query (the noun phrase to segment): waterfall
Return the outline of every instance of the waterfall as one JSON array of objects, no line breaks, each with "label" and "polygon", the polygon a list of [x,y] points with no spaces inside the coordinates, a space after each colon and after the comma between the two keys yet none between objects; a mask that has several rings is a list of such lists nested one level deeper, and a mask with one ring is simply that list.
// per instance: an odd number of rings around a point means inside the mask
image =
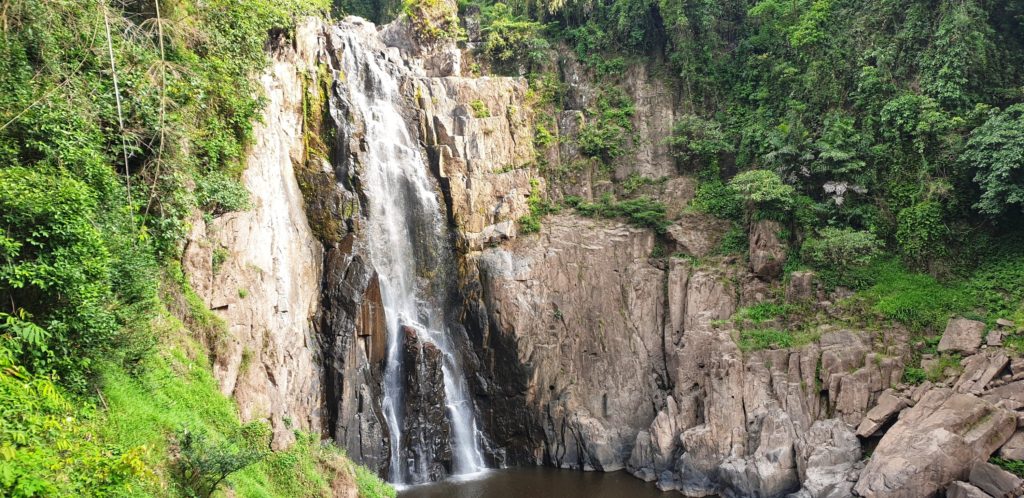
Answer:
[{"label": "waterfall", "polygon": [[[452,340],[445,324],[444,306],[450,277],[455,271],[442,210],[428,173],[425,159],[400,110],[404,98],[400,88],[403,67],[386,60],[381,47],[373,47],[367,39],[377,35],[364,24],[344,23],[336,30],[343,46],[338,82],[340,93],[347,95],[349,111],[358,116],[364,127],[360,179],[368,203],[366,235],[371,262],[378,273],[387,322],[388,340],[384,379],[382,409],[389,430],[391,455],[389,480],[397,484],[422,482],[440,477],[430,469],[436,468],[439,457],[425,444],[413,444],[421,439],[407,434],[409,421],[405,420],[407,377],[414,369],[428,367],[405,364],[403,350],[408,344],[410,333],[421,345],[439,350],[447,428],[438,428],[439,433],[452,434],[445,451],[449,451],[452,474],[468,474],[484,470],[485,464],[468,385]],[[432,386],[414,386],[420,390]]]}]

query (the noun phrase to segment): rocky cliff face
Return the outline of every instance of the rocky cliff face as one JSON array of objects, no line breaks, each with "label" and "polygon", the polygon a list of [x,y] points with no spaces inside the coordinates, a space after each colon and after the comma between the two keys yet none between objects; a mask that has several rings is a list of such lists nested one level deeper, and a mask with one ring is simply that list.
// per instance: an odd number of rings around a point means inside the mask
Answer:
[{"label": "rocky cliff face", "polygon": [[[406,121],[419,140],[438,185],[459,254],[458,287],[452,294],[450,330],[469,372],[478,416],[491,441],[490,456],[497,463],[530,463],[597,471],[623,470],[688,496],[898,497],[951,495],[996,496],[1021,484],[981,464],[994,451],[1020,456],[1019,412],[1024,408],[1024,367],[991,344],[981,347],[981,328],[966,320],[953,321],[939,348],[964,355],[962,375],[953,374],[940,385],[906,386],[900,380],[912,355],[905,330],[870,331],[824,326],[811,331],[816,338],[800,348],[741,351],[738,330],[727,320],[740,308],[780,294],[827,316],[831,299],[808,274],[793,274],[784,290],[777,279],[786,256],[774,226],[759,223],[750,240],[750,263],[711,255],[729,224],[683,210],[693,195],[694,180],[678,175],[664,141],[678,112],[676,94],[659,83],[643,65],[630,67],[626,89],[637,102],[636,127],[643,139],[634,157],[617,161],[609,179],[592,169],[579,171],[546,189],[553,195],[594,195],[616,189],[611,180],[637,174],[668,179],[646,189],[668,201],[674,223],[663,236],[616,221],[588,219],[566,212],[545,217],[540,234],[518,235],[516,220],[528,213],[531,190],[545,191],[535,160],[564,165],[581,158],[568,139],[548,150],[536,150],[532,139],[535,113],[523,78],[465,77],[458,49],[452,45],[421,46],[401,20],[380,30],[366,24],[360,28],[389,63],[403,67]],[[268,99],[264,123],[258,126],[243,180],[252,194],[252,210],[197,221],[186,250],[184,266],[198,295],[229,324],[227,336],[211,339],[218,380],[238,401],[244,419],[267,418],[274,424],[276,446],[288,445],[292,426],[332,436],[355,459],[386,473],[391,451],[381,406],[387,328],[378,273],[366,256],[366,196],[360,185],[365,128],[335,81],[342,44],[330,27],[308,22],[297,29],[294,40],[276,50],[273,68],[264,78]],[[414,369],[405,370],[407,437],[432,454],[411,459],[437,464],[421,470],[436,479],[451,470],[450,433],[446,430],[439,350],[409,328],[401,352]],[[570,87],[566,108],[557,116],[558,132],[571,138],[596,90],[591,75],[573,61],[562,61],[561,72]],[[664,248],[683,257],[663,257]],[[865,462],[865,447],[876,447]]]}]

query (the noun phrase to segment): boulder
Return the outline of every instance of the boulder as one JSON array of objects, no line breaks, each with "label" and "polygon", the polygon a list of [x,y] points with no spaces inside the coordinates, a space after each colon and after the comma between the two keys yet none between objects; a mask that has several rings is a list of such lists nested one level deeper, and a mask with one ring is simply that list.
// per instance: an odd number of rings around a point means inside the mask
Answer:
[{"label": "boulder", "polygon": [[778,234],[782,229],[779,223],[771,220],[759,220],[753,224],[749,238],[749,258],[751,271],[760,278],[768,280],[774,279],[780,276],[786,259],[786,249],[783,242],[779,238]]},{"label": "boulder", "polygon": [[952,392],[948,389],[932,389],[914,407],[906,411],[897,423],[882,438],[855,487],[856,493],[867,498],[929,498],[937,496],[951,481],[965,476],[973,463],[985,460],[1013,434],[1016,426],[1016,417],[1012,412],[997,407],[973,395]]},{"label": "boulder", "polygon": [[958,317],[951,319],[948,323],[938,346],[938,352],[962,353],[968,355],[977,353],[980,347],[985,327],[983,322]]},{"label": "boulder", "polygon": [[968,483],[960,481],[954,481],[946,490],[946,498],[992,498],[991,496],[980,489]]},{"label": "boulder", "polygon": [[788,283],[786,287],[785,294],[786,300],[791,302],[802,301],[808,301],[816,298],[816,284],[815,273],[811,271],[798,271],[790,274]]},{"label": "boulder", "polygon": [[799,489],[800,485],[794,448],[795,435],[790,417],[780,409],[775,409],[766,414],[761,420],[760,435],[757,449],[750,456],[743,458],[734,456],[726,459],[719,467],[720,476],[728,488],[739,496],[753,496],[774,497],[781,496]]},{"label": "boulder", "polygon": [[877,403],[866,415],[858,427],[857,431],[857,435],[861,437],[868,437],[873,435],[909,404],[905,399],[893,395],[891,391],[886,391],[880,395]]},{"label": "boulder", "polygon": [[999,449],[999,456],[1005,459],[1020,460],[1024,460],[1024,431],[1018,431]]},{"label": "boulder", "polygon": [[859,440],[850,428],[839,419],[829,419],[815,422],[806,433],[800,436],[796,443],[797,461],[802,487],[798,495],[803,498],[843,498],[851,496],[857,473],[856,464],[860,460],[861,452]]},{"label": "boulder", "polygon": [[975,462],[970,471],[969,477],[970,483],[995,498],[1012,498],[1020,496],[1024,488],[1024,480],[1013,474],[997,466],[987,462]]},{"label": "boulder", "polygon": [[1009,357],[999,350],[971,356],[962,361],[964,370],[953,387],[955,391],[976,394],[981,393],[991,380],[1009,364]]},{"label": "boulder", "polygon": [[1024,409],[1024,380],[1019,380],[997,387],[990,389],[981,396],[989,402],[1008,409],[1015,410]]}]

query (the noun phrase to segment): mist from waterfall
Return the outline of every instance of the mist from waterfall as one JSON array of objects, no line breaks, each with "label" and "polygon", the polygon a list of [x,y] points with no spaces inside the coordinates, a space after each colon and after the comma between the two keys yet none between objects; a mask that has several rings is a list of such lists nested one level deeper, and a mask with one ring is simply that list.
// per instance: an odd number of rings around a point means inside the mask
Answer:
[{"label": "mist from waterfall", "polygon": [[425,159],[400,110],[403,100],[400,85],[400,66],[387,61],[381,51],[367,45],[365,30],[343,24],[337,30],[343,46],[340,66],[343,72],[337,82],[348,96],[351,112],[358,114],[365,127],[363,139],[366,148],[361,154],[360,180],[368,203],[367,237],[371,262],[378,273],[387,322],[388,339],[384,379],[382,409],[389,430],[391,454],[389,480],[398,484],[424,482],[430,455],[406,458],[407,449],[420,456],[421,448],[403,448],[404,369],[412,366],[402,364],[403,326],[414,326],[421,341],[434,344],[442,353],[442,368],[448,420],[451,426],[452,474],[467,474],[484,470],[485,464],[469,389],[444,318],[447,279],[454,269],[442,210],[427,170]]}]

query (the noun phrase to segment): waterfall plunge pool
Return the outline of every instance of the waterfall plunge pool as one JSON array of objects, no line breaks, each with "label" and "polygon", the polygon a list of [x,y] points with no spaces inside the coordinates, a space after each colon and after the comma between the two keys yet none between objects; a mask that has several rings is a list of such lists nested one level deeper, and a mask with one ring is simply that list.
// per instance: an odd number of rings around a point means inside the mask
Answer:
[{"label": "waterfall plunge pool", "polygon": [[677,492],[663,492],[658,490],[653,483],[647,483],[622,471],[608,473],[558,469],[549,467],[520,467],[486,471],[467,479],[454,478],[439,482],[406,487],[399,490],[398,498],[526,498],[541,497],[564,498],[662,498],[681,495]]}]

